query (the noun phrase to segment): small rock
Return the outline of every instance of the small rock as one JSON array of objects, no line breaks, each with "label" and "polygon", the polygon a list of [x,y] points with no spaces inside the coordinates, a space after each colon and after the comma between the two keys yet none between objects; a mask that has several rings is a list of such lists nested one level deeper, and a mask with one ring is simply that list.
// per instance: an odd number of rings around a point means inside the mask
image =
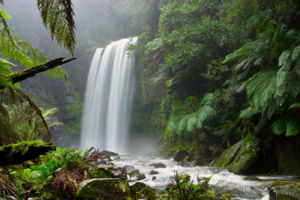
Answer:
[{"label": "small rock", "polygon": [[135,170],[134,166],[128,165],[126,165],[122,168],[125,173],[130,173]]},{"label": "small rock", "polygon": [[104,150],[99,153],[106,156],[116,156],[120,155],[117,153],[105,150]]},{"label": "small rock", "polygon": [[153,163],[148,166],[151,166],[155,168],[166,168],[166,165],[162,163]]},{"label": "small rock", "polygon": [[151,175],[159,174],[159,172],[154,170],[151,170],[150,172],[150,176]]},{"label": "small rock", "polygon": [[138,182],[140,180],[142,180],[146,178],[145,174],[141,174],[141,172],[137,177]]}]

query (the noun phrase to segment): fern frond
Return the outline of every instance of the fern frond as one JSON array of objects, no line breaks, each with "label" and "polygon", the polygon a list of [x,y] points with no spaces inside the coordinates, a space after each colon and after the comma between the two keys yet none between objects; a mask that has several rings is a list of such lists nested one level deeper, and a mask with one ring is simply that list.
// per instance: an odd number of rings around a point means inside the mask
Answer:
[{"label": "fern frond", "polygon": [[46,28],[48,28],[50,32],[52,38],[55,37],[58,43],[58,44],[62,45],[67,48],[72,55],[75,47],[75,28],[74,13],[71,0],[37,0],[37,4],[40,11],[43,22]]}]

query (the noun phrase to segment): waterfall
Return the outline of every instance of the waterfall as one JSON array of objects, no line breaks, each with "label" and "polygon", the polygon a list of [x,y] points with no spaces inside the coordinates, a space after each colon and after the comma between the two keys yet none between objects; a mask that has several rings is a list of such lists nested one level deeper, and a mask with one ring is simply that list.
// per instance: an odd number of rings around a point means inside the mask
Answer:
[{"label": "waterfall", "polygon": [[84,109],[82,123],[81,141],[80,142],[81,148],[88,148],[92,146],[104,150],[108,150],[120,153],[128,153],[128,134],[130,115],[135,83],[134,56],[132,51],[128,51],[127,47],[130,44],[136,44],[138,38],[130,38],[113,42],[104,49],[98,48],[95,53],[91,63],[90,69],[87,82],[87,87],[84,102]]}]

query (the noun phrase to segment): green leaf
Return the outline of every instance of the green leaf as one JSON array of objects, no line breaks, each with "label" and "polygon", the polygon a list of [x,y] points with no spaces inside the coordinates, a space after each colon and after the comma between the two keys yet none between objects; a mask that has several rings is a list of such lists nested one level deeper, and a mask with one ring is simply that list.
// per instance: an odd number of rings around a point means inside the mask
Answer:
[{"label": "green leaf", "polygon": [[296,102],[298,103],[295,103],[289,106],[289,109],[298,108],[300,108],[300,102]]},{"label": "green leaf", "polygon": [[0,14],[6,19],[12,19],[12,17],[6,13],[6,10],[0,9]]},{"label": "green leaf", "polygon": [[273,131],[276,135],[280,135],[285,132],[286,128],[286,122],[285,118],[280,118],[280,119],[275,121],[272,125],[272,127],[271,125]]},{"label": "green leaf", "polygon": [[300,45],[299,45],[295,47],[291,56],[291,57],[294,62],[297,61],[300,55]]},{"label": "green leaf", "polygon": [[294,136],[298,134],[300,129],[300,124],[299,120],[298,120],[295,118],[294,118],[290,120],[287,125],[286,134],[287,137],[292,136]]}]

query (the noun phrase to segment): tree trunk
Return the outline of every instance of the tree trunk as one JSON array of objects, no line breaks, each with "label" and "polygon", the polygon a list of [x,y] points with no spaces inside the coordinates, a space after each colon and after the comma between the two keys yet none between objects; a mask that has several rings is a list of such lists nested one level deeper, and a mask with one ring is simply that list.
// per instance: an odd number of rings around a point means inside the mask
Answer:
[{"label": "tree trunk", "polygon": [[195,144],[196,148],[195,155],[195,161],[198,162],[199,162],[201,155],[201,146],[199,137],[202,129],[197,129],[195,132],[194,137],[195,135]]},{"label": "tree trunk", "polygon": [[10,165],[15,164],[20,164],[28,160],[34,159],[44,154],[49,151],[57,149],[56,148],[56,146],[51,143],[45,143],[41,141],[24,141],[19,143],[2,146],[0,146],[0,166]]}]

